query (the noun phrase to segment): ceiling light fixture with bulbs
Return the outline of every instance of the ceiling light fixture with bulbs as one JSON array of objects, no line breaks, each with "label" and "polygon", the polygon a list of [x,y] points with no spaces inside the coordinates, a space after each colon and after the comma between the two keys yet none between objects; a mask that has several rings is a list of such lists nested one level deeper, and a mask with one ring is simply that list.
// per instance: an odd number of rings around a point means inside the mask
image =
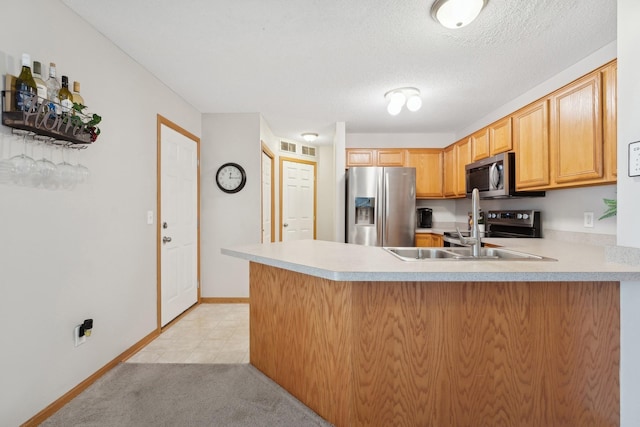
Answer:
[{"label": "ceiling light fixture with bulbs", "polygon": [[388,113],[393,116],[398,115],[401,111],[405,103],[408,110],[414,112],[419,110],[422,106],[422,102],[419,89],[412,87],[404,87],[388,91],[384,96],[389,102],[387,109]]},{"label": "ceiling light fixture with bulbs", "polygon": [[317,133],[302,133],[301,135],[306,142],[313,142],[317,139],[318,135]]},{"label": "ceiling light fixture with bulbs", "polygon": [[442,25],[447,28],[454,29],[463,27],[475,20],[488,1],[486,0],[436,0],[433,4],[431,10],[432,17]]}]

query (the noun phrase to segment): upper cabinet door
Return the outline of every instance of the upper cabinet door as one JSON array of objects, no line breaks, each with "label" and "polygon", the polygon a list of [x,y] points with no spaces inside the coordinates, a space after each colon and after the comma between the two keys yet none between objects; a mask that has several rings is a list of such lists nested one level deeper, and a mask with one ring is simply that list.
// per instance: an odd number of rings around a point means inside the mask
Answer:
[{"label": "upper cabinet door", "polygon": [[443,196],[443,149],[407,149],[408,157],[407,166],[416,168],[416,198],[431,198],[435,197],[439,198]]},{"label": "upper cabinet door", "polygon": [[582,78],[551,95],[551,130],[550,141],[552,162],[551,167],[551,173],[556,183],[560,184],[564,183],[598,179],[603,177],[603,143],[602,120],[601,83],[601,73],[597,71]]},{"label": "upper cabinet door", "polygon": [[492,156],[499,153],[511,151],[513,149],[512,138],[512,122],[511,117],[505,117],[489,126],[490,155]]},{"label": "upper cabinet door", "polygon": [[480,160],[489,157],[490,153],[489,134],[489,128],[485,128],[472,134],[470,138],[471,144],[472,153],[472,157],[473,161]]},{"label": "upper cabinet door", "polygon": [[346,167],[357,166],[374,166],[376,158],[375,157],[375,150],[369,149],[346,149]]},{"label": "upper cabinet door", "polygon": [[520,110],[512,115],[514,150],[516,154],[516,189],[534,188],[548,186],[550,182],[549,163],[548,100],[546,99],[534,103]]},{"label": "upper cabinet door", "polygon": [[456,195],[457,165],[457,154],[456,145],[452,144],[443,150],[443,193],[445,197],[452,197]]},{"label": "upper cabinet door", "polygon": [[377,157],[376,166],[405,166],[405,149],[377,149]]}]

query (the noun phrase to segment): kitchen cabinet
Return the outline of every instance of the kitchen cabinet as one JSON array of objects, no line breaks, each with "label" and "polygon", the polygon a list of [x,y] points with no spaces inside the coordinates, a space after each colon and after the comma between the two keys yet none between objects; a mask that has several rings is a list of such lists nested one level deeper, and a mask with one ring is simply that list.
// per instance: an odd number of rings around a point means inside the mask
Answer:
[{"label": "kitchen cabinet", "polygon": [[416,233],[415,238],[415,247],[443,247],[443,239],[442,235],[437,234],[433,233]]},{"label": "kitchen cabinet", "polygon": [[490,156],[489,131],[488,127],[474,133],[470,136],[470,140],[472,152],[472,160],[475,161],[480,160],[486,158]]},{"label": "kitchen cabinet", "polygon": [[599,69],[553,93],[550,97],[550,149],[551,160],[550,170],[553,181],[552,186],[560,186],[564,184],[598,180],[603,177],[603,142],[602,119],[601,86],[602,76]]},{"label": "kitchen cabinet", "polygon": [[376,156],[375,150],[369,149],[346,149],[346,167],[355,166],[375,166]]},{"label": "kitchen cabinet", "polygon": [[416,168],[416,186],[417,198],[457,198],[466,196],[465,165],[500,153],[512,151],[516,152],[516,190],[539,190],[615,183],[617,178],[617,61],[614,60],[577,80],[443,149],[347,149],[347,166],[408,166]]},{"label": "kitchen cabinet", "polygon": [[602,69],[603,93],[603,136],[605,163],[604,161],[605,181],[614,183],[617,179],[617,61],[613,61]]},{"label": "kitchen cabinet", "polygon": [[416,167],[416,198],[431,198],[443,196],[443,149],[407,149],[407,167]]},{"label": "kitchen cabinet", "polygon": [[346,167],[357,166],[405,166],[406,149],[381,149],[359,148],[356,149],[346,149]]},{"label": "kitchen cabinet", "polygon": [[445,148],[443,154],[444,174],[443,195],[448,198],[466,197],[466,183],[465,168],[466,164],[471,163],[472,150],[471,149],[471,137],[467,137]]},{"label": "kitchen cabinet", "polygon": [[511,151],[513,147],[512,142],[512,134],[511,117],[506,117],[470,135],[472,151],[472,157],[473,161],[478,161],[503,152]]},{"label": "kitchen cabinet", "polygon": [[513,149],[512,138],[512,122],[511,117],[506,117],[489,126],[489,152],[491,156],[504,152],[510,151]]},{"label": "kitchen cabinet", "polygon": [[380,149],[376,151],[376,166],[405,166],[405,149]]},{"label": "kitchen cabinet", "polygon": [[443,195],[446,197],[454,197],[456,194],[456,180],[457,176],[456,171],[456,145],[452,144],[443,150]]},{"label": "kitchen cabinet", "polygon": [[615,183],[617,178],[617,130],[617,61],[612,62],[592,72],[552,93],[546,98],[529,105],[511,116],[513,129],[513,142],[516,155],[516,189],[548,189],[575,187],[599,184]]},{"label": "kitchen cabinet", "polygon": [[512,115],[513,137],[514,150],[516,154],[516,189],[524,189],[545,187],[550,184],[549,163],[549,137],[548,126],[549,122],[548,107],[548,98],[533,103]]},{"label": "kitchen cabinet", "polygon": [[466,197],[466,179],[465,166],[471,162],[471,138],[466,138],[456,143],[456,160],[455,164],[456,182],[456,189],[455,193],[457,197]]}]

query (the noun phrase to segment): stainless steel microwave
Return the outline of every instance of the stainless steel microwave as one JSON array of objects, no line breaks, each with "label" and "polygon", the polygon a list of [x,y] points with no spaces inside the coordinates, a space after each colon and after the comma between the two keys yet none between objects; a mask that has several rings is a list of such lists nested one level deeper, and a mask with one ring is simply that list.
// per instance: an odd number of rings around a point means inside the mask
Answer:
[{"label": "stainless steel microwave", "polygon": [[515,180],[515,170],[516,166],[515,157],[515,153],[514,152],[503,153],[469,164],[465,166],[466,186],[466,191],[467,197],[471,197],[472,189],[478,188],[481,199],[504,198],[527,197],[541,197],[545,195],[545,191],[516,191]]}]

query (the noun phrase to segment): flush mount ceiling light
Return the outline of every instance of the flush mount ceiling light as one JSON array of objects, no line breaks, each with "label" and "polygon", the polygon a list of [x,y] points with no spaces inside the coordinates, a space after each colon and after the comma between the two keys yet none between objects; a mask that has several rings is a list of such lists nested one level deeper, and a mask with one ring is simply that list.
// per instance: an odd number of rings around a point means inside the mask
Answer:
[{"label": "flush mount ceiling light", "polygon": [[464,27],[473,21],[479,14],[488,0],[436,0],[431,9],[431,14],[433,18],[447,28],[454,29]]},{"label": "flush mount ceiling light", "polygon": [[318,135],[317,133],[302,133],[301,135],[305,141],[309,142],[313,142],[317,139]]},{"label": "flush mount ceiling light", "polygon": [[408,110],[414,112],[419,110],[422,105],[422,101],[420,97],[420,92],[417,88],[411,87],[405,87],[392,90],[388,92],[384,95],[389,102],[387,109],[388,113],[393,116],[398,115],[402,109],[402,107],[406,104]]}]

